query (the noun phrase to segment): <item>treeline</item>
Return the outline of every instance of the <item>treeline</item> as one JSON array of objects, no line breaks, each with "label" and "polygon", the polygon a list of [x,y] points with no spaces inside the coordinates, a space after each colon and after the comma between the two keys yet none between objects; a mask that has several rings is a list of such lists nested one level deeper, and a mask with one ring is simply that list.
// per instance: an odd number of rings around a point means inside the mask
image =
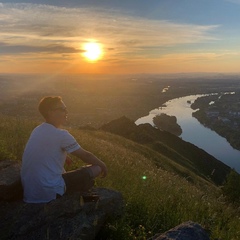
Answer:
[{"label": "treeline", "polygon": [[225,138],[233,148],[240,150],[240,139],[239,132],[235,129],[233,129],[231,125],[227,124],[220,120],[207,117],[207,116],[204,110],[202,109],[192,113],[192,116],[196,118],[200,123],[206,127],[207,127],[219,134],[221,136]]}]

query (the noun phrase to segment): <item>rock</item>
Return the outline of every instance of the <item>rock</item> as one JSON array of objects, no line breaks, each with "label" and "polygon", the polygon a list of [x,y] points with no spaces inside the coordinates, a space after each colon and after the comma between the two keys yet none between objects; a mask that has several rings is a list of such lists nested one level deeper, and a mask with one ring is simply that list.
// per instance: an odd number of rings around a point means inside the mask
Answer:
[{"label": "rock", "polygon": [[7,160],[2,160],[0,163],[0,235],[1,240],[9,240],[13,239],[24,240],[64,239],[73,239],[90,240],[95,238],[101,227],[107,220],[121,215],[123,211],[123,199],[121,193],[109,189],[99,188],[94,189],[94,193],[100,196],[99,200],[92,202],[85,202],[79,193],[75,193],[71,195],[67,195],[48,203],[34,204],[24,203],[22,200],[23,192],[20,177],[20,170],[21,166],[18,162]]},{"label": "rock", "polygon": [[16,202],[3,202],[0,206],[0,235],[2,240],[18,239],[19,240],[33,240],[56,239],[73,239],[90,240],[95,238],[102,225],[108,220],[120,216],[123,211],[123,202],[122,195],[118,192],[103,188],[97,188],[95,192],[101,197],[97,202],[88,202],[84,203],[82,198],[79,193],[62,197],[45,204],[28,204],[21,201]]},{"label": "rock", "polygon": [[23,191],[21,183],[20,175],[20,171],[21,165],[19,162],[10,160],[1,160],[0,163],[0,200],[11,201],[19,199],[21,199],[23,195]]},{"label": "rock", "polygon": [[148,240],[210,240],[209,236],[208,235],[204,229],[198,224],[191,221],[188,221],[171,229],[163,234],[159,235],[158,234]]}]

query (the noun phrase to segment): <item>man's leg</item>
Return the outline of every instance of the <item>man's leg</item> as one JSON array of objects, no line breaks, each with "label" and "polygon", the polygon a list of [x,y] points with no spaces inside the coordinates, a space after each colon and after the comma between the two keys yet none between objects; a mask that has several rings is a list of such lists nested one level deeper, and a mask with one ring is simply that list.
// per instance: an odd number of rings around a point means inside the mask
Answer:
[{"label": "man's leg", "polygon": [[91,177],[95,179],[96,177],[100,176],[100,175],[102,172],[101,168],[98,166],[95,165],[91,166],[87,166],[86,168],[90,171]]},{"label": "man's leg", "polygon": [[94,185],[94,179],[100,175],[101,173],[101,168],[98,166],[87,166],[80,169],[64,173],[63,176],[66,186],[66,190],[65,194],[70,194],[74,192],[86,192],[91,189]]}]

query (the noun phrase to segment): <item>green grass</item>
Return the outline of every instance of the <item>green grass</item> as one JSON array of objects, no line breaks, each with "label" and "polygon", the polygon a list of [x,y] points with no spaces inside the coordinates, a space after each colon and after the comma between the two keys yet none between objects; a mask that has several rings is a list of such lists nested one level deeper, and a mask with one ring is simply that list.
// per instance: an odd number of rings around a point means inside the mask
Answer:
[{"label": "green grass", "polygon": [[[125,201],[125,212],[121,219],[114,220],[110,220],[100,233],[99,238],[106,239],[146,239],[159,232],[163,232],[183,222],[190,220],[197,222],[207,229],[211,235],[211,239],[240,239],[240,209],[227,203],[221,193],[220,189],[208,182],[200,179],[194,173],[190,173],[194,183],[188,181],[186,177],[182,177],[177,173],[181,167],[176,165],[172,167],[173,162],[162,155],[153,151],[142,145],[115,135],[99,131],[91,131],[70,129],[70,131],[76,138],[79,142],[81,146],[92,152],[105,162],[110,172],[106,178],[97,180],[97,186],[110,188],[121,192]],[[36,126],[36,123],[14,118],[1,117],[0,145],[1,159],[9,157],[20,160],[26,142],[32,129]],[[79,167],[82,163],[73,158],[74,162],[72,168]],[[174,174],[174,169],[178,170]],[[142,179],[144,175],[147,179]]]},{"label": "green grass", "polygon": [[0,115],[0,159],[6,159],[21,160],[22,154],[26,143],[29,137],[32,130],[37,124],[37,123],[29,120],[23,119],[19,117],[8,117]]},{"label": "green grass", "polygon": [[[199,223],[208,230],[211,234],[212,239],[240,239],[240,211],[227,204],[222,196],[219,188],[206,182],[205,184],[197,178],[194,185],[178,175],[160,168],[157,168],[155,163],[150,158],[155,156],[145,157],[141,152],[144,147],[126,139],[103,132],[82,131],[72,133],[79,136],[77,138],[84,148],[89,149],[107,163],[109,170],[108,178],[97,181],[98,185],[118,190],[122,193],[126,202],[126,212],[123,218],[107,227],[107,234],[111,235],[110,239],[141,239],[145,239],[160,231],[163,232],[185,221],[191,220]],[[159,155],[159,165],[167,159]],[[146,175],[146,180],[141,178]],[[126,234],[123,238],[122,231]]]}]

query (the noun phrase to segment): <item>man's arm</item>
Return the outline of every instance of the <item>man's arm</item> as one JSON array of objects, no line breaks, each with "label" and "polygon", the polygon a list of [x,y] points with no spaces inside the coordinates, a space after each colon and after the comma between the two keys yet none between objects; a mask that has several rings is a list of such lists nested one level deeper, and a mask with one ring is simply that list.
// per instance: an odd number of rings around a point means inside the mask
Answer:
[{"label": "man's arm", "polygon": [[84,150],[86,149],[80,148],[79,149],[72,152],[71,154],[79,158],[84,161],[84,162],[88,164],[95,165],[99,166],[102,170],[103,177],[105,177],[107,174],[107,168],[104,162],[103,162],[99,159],[93,154],[91,152]]}]

